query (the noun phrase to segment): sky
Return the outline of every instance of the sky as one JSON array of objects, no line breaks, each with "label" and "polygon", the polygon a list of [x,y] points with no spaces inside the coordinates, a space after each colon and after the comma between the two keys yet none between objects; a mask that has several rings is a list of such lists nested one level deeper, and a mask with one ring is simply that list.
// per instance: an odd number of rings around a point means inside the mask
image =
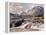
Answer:
[{"label": "sky", "polygon": [[39,4],[27,3],[21,3],[9,2],[9,6],[10,12],[16,14],[14,13],[21,14],[22,12],[26,12],[30,9],[31,9],[36,6],[40,6],[44,7],[44,4]]}]

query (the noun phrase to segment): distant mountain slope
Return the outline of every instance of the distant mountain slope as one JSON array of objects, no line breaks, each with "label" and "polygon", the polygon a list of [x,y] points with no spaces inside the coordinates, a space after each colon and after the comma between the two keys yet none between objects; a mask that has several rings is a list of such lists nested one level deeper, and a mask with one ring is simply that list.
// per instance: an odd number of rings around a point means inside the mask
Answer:
[{"label": "distant mountain slope", "polygon": [[44,8],[40,6],[37,6],[35,7],[30,10],[29,8],[27,15],[36,16],[43,16],[44,14]]}]

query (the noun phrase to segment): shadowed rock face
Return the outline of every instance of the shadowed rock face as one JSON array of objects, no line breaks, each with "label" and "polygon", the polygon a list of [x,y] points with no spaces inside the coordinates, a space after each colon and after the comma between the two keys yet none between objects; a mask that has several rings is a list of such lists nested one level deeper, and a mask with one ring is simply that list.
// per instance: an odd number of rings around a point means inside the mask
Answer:
[{"label": "shadowed rock face", "polygon": [[40,6],[37,6],[35,7],[30,10],[28,10],[28,15],[37,16],[43,16],[44,14],[44,8]]},{"label": "shadowed rock face", "polygon": [[15,23],[15,27],[17,27],[21,25],[22,25],[22,24],[24,21],[24,19],[20,20],[22,21],[18,21]]},{"label": "shadowed rock face", "polygon": [[14,23],[14,27],[16,27],[21,26],[24,21],[24,19],[20,20],[15,23],[15,22],[10,23],[10,27],[11,29]]}]

